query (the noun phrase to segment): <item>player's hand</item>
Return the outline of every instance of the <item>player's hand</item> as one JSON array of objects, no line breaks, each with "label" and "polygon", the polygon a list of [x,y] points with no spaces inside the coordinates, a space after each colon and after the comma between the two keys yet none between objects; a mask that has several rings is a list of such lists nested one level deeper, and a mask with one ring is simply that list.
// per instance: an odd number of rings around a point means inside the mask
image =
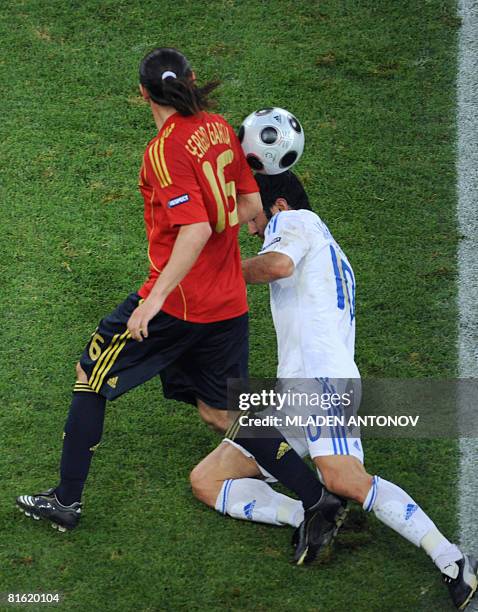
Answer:
[{"label": "player's hand", "polygon": [[144,339],[148,337],[148,325],[151,320],[160,310],[163,304],[163,300],[153,300],[148,297],[134,310],[128,321],[127,326],[132,338],[140,342]]}]

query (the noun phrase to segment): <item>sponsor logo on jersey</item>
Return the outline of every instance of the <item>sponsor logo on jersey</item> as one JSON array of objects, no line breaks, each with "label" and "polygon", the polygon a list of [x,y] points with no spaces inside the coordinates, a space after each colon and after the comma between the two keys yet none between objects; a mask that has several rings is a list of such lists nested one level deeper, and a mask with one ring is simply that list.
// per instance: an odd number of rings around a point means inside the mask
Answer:
[{"label": "sponsor logo on jersey", "polygon": [[278,451],[276,455],[276,460],[280,460],[291,448],[289,444],[285,442],[282,442],[279,447]]},{"label": "sponsor logo on jersey", "polygon": [[406,509],[405,520],[406,521],[408,521],[418,508],[419,507],[415,504],[408,504]]},{"label": "sponsor logo on jersey", "polygon": [[243,509],[244,511],[245,517],[250,520],[252,520],[253,514],[253,510],[256,504],[257,499],[256,501],[255,498],[253,501],[245,505]]},{"label": "sponsor logo on jersey", "polygon": [[272,245],[281,241],[281,237],[279,236],[275,238],[270,242],[266,245],[262,247],[261,251],[263,251],[267,249],[272,246]]},{"label": "sponsor logo on jersey", "polygon": [[179,196],[168,201],[168,208],[172,208],[184,203],[188,202],[190,198],[188,194],[184,194],[180,196]]}]

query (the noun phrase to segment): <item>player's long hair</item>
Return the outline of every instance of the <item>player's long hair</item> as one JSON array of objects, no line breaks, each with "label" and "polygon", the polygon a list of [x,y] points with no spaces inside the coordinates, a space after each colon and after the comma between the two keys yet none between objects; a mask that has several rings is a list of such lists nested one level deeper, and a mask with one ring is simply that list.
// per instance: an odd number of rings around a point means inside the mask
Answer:
[{"label": "player's long hair", "polygon": [[219,81],[211,81],[201,87],[197,86],[190,64],[184,55],[174,48],[157,48],[147,54],[140,63],[139,74],[140,82],[147,90],[153,101],[160,105],[172,106],[182,115],[186,116],[193,115],[201,111],[210,108],[213,104],[207,96],[219,85]]}]

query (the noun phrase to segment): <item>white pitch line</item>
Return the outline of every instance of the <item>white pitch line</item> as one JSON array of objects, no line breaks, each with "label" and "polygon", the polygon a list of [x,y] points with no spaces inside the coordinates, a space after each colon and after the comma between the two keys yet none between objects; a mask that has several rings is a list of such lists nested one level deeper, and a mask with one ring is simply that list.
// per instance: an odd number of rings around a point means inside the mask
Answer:
[{"label": "white pitch line", "polygon": [[[458,219],[460,232],[463,237],[458,250],[459,283],[458,288],[459,326],[458,353],[460,378],[471,378],[478,379],[478,0],[458,0],[458,14],[462,21],[459,34],[457,89],[457,118],[458,140],[457,175],[458,209]],[[462,549],[478,556],[478,438],[460,438],[460,471],[458,487],[459,497],[459,520],[460,538]],[[476,398],[475,418],[478,418],[478,398]],[[461,415],[466,418],[466,405]],[[474,603],[473,609],[478,610],[478,604]]]}]

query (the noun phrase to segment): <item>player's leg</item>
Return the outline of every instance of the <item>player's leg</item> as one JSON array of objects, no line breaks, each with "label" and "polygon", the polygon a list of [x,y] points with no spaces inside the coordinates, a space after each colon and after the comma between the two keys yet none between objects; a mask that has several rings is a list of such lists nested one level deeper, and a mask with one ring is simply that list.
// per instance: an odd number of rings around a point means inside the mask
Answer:
[{"label": "player's leg", "polygon": [[407,493],[395,485],[381,478],[371,476],[364,468],[362,444],[358,438],[350,438],[343,428],[339,431],[335,428],[327,428],[322,431],[320,436],[307,431],[309,451],[327,489],[342,497],[353,500],[361,504],[366,511],[373,511],[377,518],[416,545],[424,548],[442,571],[450,561],[455,561],[462,556],[457,547],[449,542],[440,534],[431,520]]},{"label": "player's leg", "polygon": [[287,525],[297,526],[303,521],[303,510],[302,503],[275,491],[261,478],[262,474],[255,460],[237,447],[224,440],[220,445],[199,463],[191,472],[190,479],[193,493],[197,499],[220,512],[234,518],[277,525]]},{"label": "player's leg", "polygon": [[307,445],[304,438],[294,437],[287,441],[277,428],[262,426],[255,431],[253,426],[241,427],[239,419],[226,433],[226,439],[235,444],[253,456],[261,468],[297,494],[302,505],[303,517],[300,523],[298,514],[288,523],[297,527],[292,540],[296,550],[295,559],[297,564],[307,563],[315,559],[320,550],[331,543],[343,521],[346,513],[344,500],[328,492],[322,485],[317,476],[301,458],[307,453]]},{"label": "player's leg", "polygon": [[68,416],[64,429],[62,454],[60,468],[60,483],[56,490],[57,497],[61,503],[68,505],[81,500],[84,485],[93,455],[101,440],[103,430],[106,402],[106,398],[92,391],[89,385],[87,376],[80,364],[77,364],[77,380],[74,387],[73,397]]},{"label": "player's leg", "polygon": [[478,586],[478,561],[462,553],[456,545],[452,543],[441,533],[433,522],[417,503],[412,499],[408,493],[396,485],[378,476],[374,476],[371,487],[363,501],[363,508],[369,512],[373,511],[377,518],[412,543],[421,548],[428,554],[443,575],[455,604],[461,609],[468,603]]},{"label": "player's leg", "polygon": [[82,493],[89,471],[93,454],[100,442],[102,436],[106,402],[106,396],[101,391],[101,385],[109,374],[111,369],[122,356],[121,352],[128,340],[127,321],[139,301],[139,296],[132,294],[109,315],[102,320],[90,339],[80,361],[76,367],[76,380],[73,391],[73,395],[63,435],[63,445],[60,464],[60,483],[46,492],[33,495],[24,495],[17,498],[17,505],[29,516],[48,519],[61,530],[75,528],[80,518]]},{"label": "player's leg", "polygon": [[74,528],[78,524],[81,513],[81,497],[93,454],[102,436],[106,399],[92,391],[88,384],[88,378],[81,366],[77,364],[77,380],[74,387],[73,396],[64,432],[63,447],[60,466],[60,483],[56,488],[52,488],[45,492],[32,495],[24,495],[17,498],[17,504],[27,515],[36,519],[47,518],[61,531]]},{"label": "player's leg", "polygon": [[[248,325],[247,315],[208,325],[203,338],[182,356],[181,360],[161,373],[165,396],[188,401],[185,389],[196,396],[202,416],[215,428],[222,429],[231,422],[231,413],[226,411],[227,405],[227,380],[231,378],[247,379],[248,335]],[[323,488],[315,473],[308,467],[276,428],[258,428],[255,432],[249,427],[246,432],[242,428],[231,425],[231,431],[234,430],[234,441],[254,457],[259,464],[282,483],[297,494],[306,509],[319,502],[323,492]]]},{"label": "player's leg", "polygon": [[302,502],[306,510],[314,506],[321,498],[323,491],[323,487],[316,475],[292,447],[277,428],[266,426],[239,426],[233,431],[233,426],[226,436],[252,455],[259,464],[280,482],[296,494]]},{"label": "player's leg", "polygon": [[217,432],[223,434],[225,433],[231,424],[232,417],[230,412],[226,410],[221,410],[210,406],[205,402],[197,398],[197,405],[200,417],[205,422],[208,427]]},{"label": "player's leg", "polygon": [[[126,323],[141,299],[137,294],[132,294],[109,315],[102,319],[84,351],[77,369],[77,382],[75,383],[73,397],[65,427],[60,468],[60,482],[56,490],[57,497],[62,504],[80,502],[94,452],[99,445],[102,437],[106,402],[106,398],[112,399],[133,386],[133,377],[125,374],[128,363],[139,356],[139,351],[144,351],[143,343],[132,341]],[[118,367],[122,369],[121,382],[117,375]]]},{"label": "player's leg", "polygon": [[63,445],[60,466],[60,482],[56,489],[57,499],[64,505],[70,505],[81,500],[83,490],[89,471],[93,455],[100,443],[102,437],[106,404],[106,398],[91,389],[86,372],[82,369],[81,364],[77,364],[77,379],[74,388],[72,401],[64,430]]},{"label": "player's leg", "polygon": [[[300,426],[287,426],[287,417],[304,416],[302,408],[294,415],[294,406],[283,405],[280,413],[283,426],[279,429],[261,421],[257,426],[254,420],[246,420],[239,418],[236,426],[233,426],[226,436],[234,441],[253,455],[257,462],[280,482],[296,494],[302,502],[305,512],[305,520],[307,524],[318,523],[315,518],[320,515],[321,528],[313,545],[332,540],[337,528],[343,521],[345,513],[345,502],[338,497],[325,490],[316,473],[301,458],[307,454],[308,448],[304,438],[304,429]],[[311,392],[316,393],[318,383],[317,379],[304,379],[294,383],[294,391],[301,397]],[[298,564],[312,559],[312,554],[300,555],[297,559]],[[296,452],[296,447],[301,439],[304,444],[303,454]],[[276,389],[280,394],[282,384],[279,380]],[[288,383],[286,392],[290,391]]]},{"label": "player's leg", "polygon": [[337,494],[354,500],[361,504],[367,512],[373,511],[377,518],[412,543],[423,548],[431,557],[442,572],[450,564],[460,559],[462,555],[457,547],[449,542],[438,530],[435,525],[419,506],[406,492],[396,485],[382,478],[368,474],[363,466],[357,458],[349,455],[335,456],[314,456],[314,462],[321,474],[326,487]]},{"label": "player's leg", "polygon": [[101,439],[103,427],[106,400],[115,398],[156,375],[190,346],[202,331],[201,327],[174,318],[161,312],[150,321],[149,336],[140,343],[133,340],[127,328],[128,319],[141,300],[138,294],[131,294],[116,310],[102,320],[84,351],[77,372],[78,379],[75,384],[72,402],[66,423],[60,471],[60,485],[41,494],[19,496],[16,504],[24,511],[35,518],[45,518],[62,527],[73,528],[78,522],[81,510],[81,496],[88,474],[93,454]]},{"label": "player's leg", "polygon": [[335,455],[318,456],[313,457],[314,463],[319,471],[322,480],[327,489],[335,494],[350,500],[356,501],[362,504],[372,485],[372,477],[366,471],[361,460],[355,456],[351,455]]},{"label": "player's leg", "polygon": [[464,554],[441,533],[429,517],[407,492],[396,485],[380,477],[368,474],[363,465],[356,457],[343,455],[344,456],[318,456],[313,459],[321,474],[327,488],[337,494],[354,500],[361,504],[367,512],[373,511],[377,518],[416,546],[424,549],[444,576],[457,607],[467,604],[478,587],[478,561]]},{"label": "player's leg", "polygon": [[[203,341],[188,352],[188,362],[183,364],[183,372],[186,380],[190,380],[197,396],[200,413],[210,426],[222,430],[230,425],[230,431],[235,433],[227,436],[252,455],[261,466],[291,490],[297,494],[305,508],[313,506],[321,497],[323,488],[315,473],[304,463],[299,455],[291,448],[277,428],[257,428],[236,426],[232,420],[236,413],[227,410],[227,379],[246,379],[248,375],[247,367],[248,351],[248,326],[247,315],[237,318],[211,325]],[[180,380],[178,376],[168,376],[169,372],[162,373],[163,385],[170,386],[173,379]]]}]

